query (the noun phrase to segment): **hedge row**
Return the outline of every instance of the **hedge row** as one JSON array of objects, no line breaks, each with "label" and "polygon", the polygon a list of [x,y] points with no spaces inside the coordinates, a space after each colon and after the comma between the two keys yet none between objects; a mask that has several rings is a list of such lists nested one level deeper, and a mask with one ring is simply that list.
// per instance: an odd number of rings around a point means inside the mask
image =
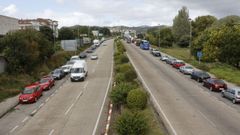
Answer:
[{"label": "hedge row", "polygon": [[[115,71],[114,80],[116,84],[110,94],[110,97],[114,105],[116,105],[119,110],[121,114],[117,119],[115,123],[115,127],[116,131],[119,135],[144,135],[146,132],[148,128],[147,120],[143,113],[141,111],[145,109],[147,104],[147,95],[141,88],[137,81],[137,75],[134,69],[130,63],[128,58],[126,54],[125,55],[126,50],[123,45],[121,41],[117,38],[114,43],[115,43],[115,47],[114,60],[115,60],[114,71]],[[121,108],[125,108],[123,110],[119,109]]]}]

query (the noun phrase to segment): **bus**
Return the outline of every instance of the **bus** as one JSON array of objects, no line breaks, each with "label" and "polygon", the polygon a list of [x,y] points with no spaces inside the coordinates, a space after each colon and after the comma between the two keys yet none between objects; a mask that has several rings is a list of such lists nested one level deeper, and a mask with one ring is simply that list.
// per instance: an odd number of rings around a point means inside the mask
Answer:
[{"label": "bus", "polygon": [[150,43],[146,40],[142,40],[140,44],[140,48],[144,50],[149,50],[150,48]]}]

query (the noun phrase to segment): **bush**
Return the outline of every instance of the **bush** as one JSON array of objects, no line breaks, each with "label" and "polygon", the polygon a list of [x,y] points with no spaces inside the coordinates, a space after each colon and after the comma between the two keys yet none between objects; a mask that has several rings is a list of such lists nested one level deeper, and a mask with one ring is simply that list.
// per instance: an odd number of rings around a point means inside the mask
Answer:
[{"label": "bush", "polygon": [[116,64],[122,64],[130,62],[129,61],[128,57],[126,55],[122,54],[120,55],[118,55],[118,56],[114,58]]},{"label": "bush", "polygon": [[147,96],[145,92],[139,89],[134,89],[136,90],[131,90],[128,95],[127,98],[127,106],[131,109],[138,109],[136,110],[140,109],[141,110],[145,108],[147,103]]},{"label": "bush", "polygon": [[119,116],[116,122],[116,123],[115,127],[118,134],[121,135],[142,135],[146,134],[147,128],[148,130],[147,120],[142,113],[136,112],[133,113],[129,112],[124,112],[123,114]]},{"label": "bush", "polygon": [[116,73],[117,72],[121,72],[122,73],[132,69],[131,65],[127,63],[119,65],[118,64],[115,68]]},{"label": "bush", "polygon": [[135,78],[136,80],[137,76],[137,75],[134,69],[132,68],[128,70],[124,73],[124,77],[127,82],[131,82],[134,81]]},{"label": "bush", "polygon": [[121,82],[126,82],[125,79],[125,77],[123,73],[117,73],[115,76],[115,80],[116,84],[123,83]]},{"label": "bush", "polygon": [[128,96],[129,91],[137,88],[137,86],[135,85],[133,85],[129,83],[123,83],[123,82],[119,84],[114,87],[110,94],[110,97],[114,104],[119,105],[126,104],[127,94]]}]

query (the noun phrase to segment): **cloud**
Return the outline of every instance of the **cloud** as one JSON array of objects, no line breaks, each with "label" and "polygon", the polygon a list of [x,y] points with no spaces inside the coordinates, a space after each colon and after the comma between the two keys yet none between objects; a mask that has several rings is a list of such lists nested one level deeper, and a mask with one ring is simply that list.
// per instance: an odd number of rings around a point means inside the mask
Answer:
[{"label": "cloud", "polygon": [[11,4],[6,7],[2,9],[2,13],[6,15],[14,15],[17,11],[16,5],[12,4]]},{"label": "cloud", "polygon": [[57,3],[62,4],[66,1],[64,0],[56,0]]}]

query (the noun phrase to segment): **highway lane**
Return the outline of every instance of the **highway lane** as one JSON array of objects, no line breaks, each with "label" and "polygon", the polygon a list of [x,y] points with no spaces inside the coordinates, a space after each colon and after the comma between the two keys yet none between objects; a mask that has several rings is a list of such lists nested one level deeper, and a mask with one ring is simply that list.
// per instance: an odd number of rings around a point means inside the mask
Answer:
[{"label": "highway lane", "polygon": [[110,41],[106,41],[107,46],[102,46],[95,51],[99,56],[99,60],[87,60],[88,68],[88,76],[84,82],[72,82],[68,79],[60,89],[52,97],[47,103],[43,105],[39,111],[21,127],[18,127],[12,132],[9,134],[24,135],[42,135],[66,134],[77,135],[81,134],[84,135],[99,134],[103,130],[99,128],[102,123],[102,116],[104,115],[106,99],[111,80],[112,69],[113,47],[113,40],[108,40]]},{"label": "highway lane", "polygon": [[240,132],[239,123],[240,125],[240,115],[237,109],[218,99],[214,94],[210,94],[206,89],[201,86],[196,82],[191,80],[174,69],[162,62],[152,56],[148,51],[144,51],[137,47],[133,45],[125,44],[127,52],[134,65],[139,73],[145,84],[155,100],[155,105],[163,117],[165,116],[165,123],[170,131],[171,134],[184,135],[238,135]]}]

